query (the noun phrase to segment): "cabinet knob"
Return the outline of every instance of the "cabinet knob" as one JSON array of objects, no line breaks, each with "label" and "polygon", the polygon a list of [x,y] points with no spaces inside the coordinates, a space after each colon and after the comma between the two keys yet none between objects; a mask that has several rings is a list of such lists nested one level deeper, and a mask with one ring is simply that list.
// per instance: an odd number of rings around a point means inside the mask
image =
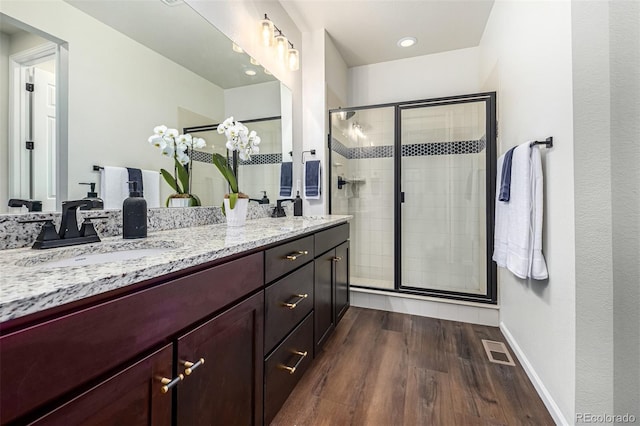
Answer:
[{"label": "cabinet knob", "polygon": [[341,261],[342,259],[342,257],[336,256],[335,258],[334,256],[332,260],[335,262]]},{"label": "cabinet knob", "polygon": [[298,251],[288,255],[286,257],[287,260],[294,261],[299,257],[308,254],[308,251],[304,250],[305,251]]},{"label": "cabinet knob", "polygon": [[308,294],[297,294],[293,297],[295,297],[299,299],[292,303],[290,302],[283,303],[284,308],[285,307],[287,307],[290,309],[295,309],[299,303],[308,297]]},{"label": "cabinet knob", "polygon": [[299,351],[293,351],[291,352],[295,355],[299,355],[300,357],[293,367],[288,366],[284,365],[280,365],[280,368],[289,371],[289,374],[294,374],[296,370],[299,366],[300,364],[307,355],[309,353],[306,351],[303,352]]},{"label": "cabinet knob", "polygon": [[193,371],[205,363],[205,359],[204,358],[200,358],[197,362],[194,363],[189,361],[182,361],[182,364],[186,367],[183,373],[187,376],[191,375]]},{"label": "cabinet knob", "polygon": [[166,393],[184,379],[184,375],[179,373],[178,377],[172,379],[163,377],[158,378],[160,382],[163,386],[161,387],[161,391],[162,393]]}]

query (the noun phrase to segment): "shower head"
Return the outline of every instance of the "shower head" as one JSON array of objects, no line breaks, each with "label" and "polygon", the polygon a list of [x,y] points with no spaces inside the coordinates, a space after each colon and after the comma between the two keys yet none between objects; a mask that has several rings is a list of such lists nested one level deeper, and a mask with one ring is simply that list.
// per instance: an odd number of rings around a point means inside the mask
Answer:
[{"label": "shower head", "polygon": [[341,111],[337,113],[340,120],[345,121],[350,119],[357,113],[354,111]]}]

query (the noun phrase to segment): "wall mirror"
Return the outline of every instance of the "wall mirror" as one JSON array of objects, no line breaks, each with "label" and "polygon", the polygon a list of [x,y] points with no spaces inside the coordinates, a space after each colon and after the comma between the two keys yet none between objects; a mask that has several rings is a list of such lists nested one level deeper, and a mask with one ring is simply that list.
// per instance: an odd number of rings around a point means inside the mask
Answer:
[{"label": "wall mirror", "polygon": [[[14,63],[17,77],[1,73],[0,97],[11,98],[13,86],[20,87],[44,72],[53,84],[45,82],[44,125],[28,126],[22,116],[42,109],[18,92],[12,99],[14,108],[1,109],[0,159],[10,165],[1,180],[0,212],[27,211],[7,208],[8,198],[43,198],[43,211],[58,209],[61,200],[84,198],[89,188],[81,184],[94,182],[100,187],[100,176],[92,166],[133,167],[148,170],[172,169],[172,161],[147,142],[155,126],[162,124],[179,130],[220,122],[229,116],[256,123],[258,134],[267,142],[261,154],[267,155],[251,166],[251,177],[240,170],[241,189],[253,198],[261,197],[268,179],[259,176],[262,170],[271,177],[277,155],[291,151],[291,92],[186,3],[166,0],[111,1],[107,0],[56,0],[36,1],[6,0],[0,3],[0,66],[5,70]],[[206,161],[206,155],[197,155],[192,168],[193,182],[192,191],[200,197],[204,205],[219,205],[226,188],[216,168]],[[212,131],[210,135],[198,135],[208,141],[206,151],[225,152],[224,142]],[[160,205],[173,191],[160,178]],[[23,144],[34,138],[35,149],[29,153]],[[280,116],[278,129],[272,130],[270,120]],[[35,153],[42,146],[45,156]],[[30,189],[42,183],[45,189]]]}]

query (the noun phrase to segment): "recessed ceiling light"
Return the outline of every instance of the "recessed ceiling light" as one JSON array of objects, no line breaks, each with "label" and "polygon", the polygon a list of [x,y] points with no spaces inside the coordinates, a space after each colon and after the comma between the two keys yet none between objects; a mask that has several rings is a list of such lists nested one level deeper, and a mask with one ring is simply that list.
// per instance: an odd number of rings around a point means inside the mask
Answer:
[{"label": "recessed ceiling light", "polygon": [[252,69],[247,69],[246,71],[245,69],[245,74],[249,76],[254,76],[256,75],[256,71]]},{"label": "recessed ceiling light", "polygon": [[415,43],[416,45],[417,39],[414,37],[402,37],[397,43],[398,46],[401,47],[409,47],[414,45]]}]

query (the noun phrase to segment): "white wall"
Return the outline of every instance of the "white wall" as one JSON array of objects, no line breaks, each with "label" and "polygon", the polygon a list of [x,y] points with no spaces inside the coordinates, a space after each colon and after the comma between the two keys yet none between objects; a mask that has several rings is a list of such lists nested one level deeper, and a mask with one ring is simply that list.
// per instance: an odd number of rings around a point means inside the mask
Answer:
[{"label": "white wall", "polygon": [[350,68],[349,73],[349,106],[369,105],[440,97],[476,93],[479,89],[478,69],[479,53],[478,48],[469,48],[418,57]]},{"label": "white wall", "polygon": [[236,120],[247,120],[279,116],[281,115],[280,86],[280,81],[275,81],[264,83],[235,88],[224,90],[225,108],[225,118],[233,115]]},{"label": "white wall", "polygon": [[0,130],[0,159],[0,187],[0,213],[8,211],[5,200],[8,200],[8,171],[9,167],[8,160],[8,101],[9,95],[8,82],[9,78],[8,76],[9,64],[8,60],[9,44],[9,37],[4,34],[0,33]]},{"label": "white wall", "polygon": [[[172,168],[172,161],[161,156],[158,149],[146,143],[155,125],[179,126],[177,105],[198,114],[216,119],[223,118],[223,90],[134,41],[60,0],[42,1],[2,1],[0,11],[67,42],[69,46],[69,154],[68,158],[69,200],[86,196],[86,188],[76,183],[98,180],[97,174],[91,170],[91,164],[128,166],[149,169]],[[163,182],[161,197],[162,201],[173,191]],[[180,85],[170,84],[179,80]]]},{"label": "white wall", "polygon": [[640,415],[640,287],[640,194],[638,190],[640,182],[640,147],[638,143],[640,107],[640,3],[621,1],[617,2],[578,2],[572,7],[573,50],[576,207],[576,413],[593,412]]},{"label": "white wall", "polygon": [[500,267],[498,278],[501,325],[516,350],[534,377],[534,382],[558,423],[573,422],[575,408],[575,252],[573,186],[573,157],[571,35],[571,2],[524,2],[498,1],[494,5],[480,45],[480,67],[483,90],[497,90],[499,131],[498,153],[502,154],[511,147],[530,140],[554,136],[554,148],[542,154],[545,183],[543,249],[549,271],[549,279],[545,281],[524,281]]},{"label": "white wall", "polygon": [[610,40],[611,160],[613,251],[613,298],[614,308],[613,317],[614,339],[614,413],[633,413],[640,419],[640,308],[640,202],[640,145],[637,140],[640,133],[640,49],[640,3],[632,1],[610,3],[609,28]]}]

